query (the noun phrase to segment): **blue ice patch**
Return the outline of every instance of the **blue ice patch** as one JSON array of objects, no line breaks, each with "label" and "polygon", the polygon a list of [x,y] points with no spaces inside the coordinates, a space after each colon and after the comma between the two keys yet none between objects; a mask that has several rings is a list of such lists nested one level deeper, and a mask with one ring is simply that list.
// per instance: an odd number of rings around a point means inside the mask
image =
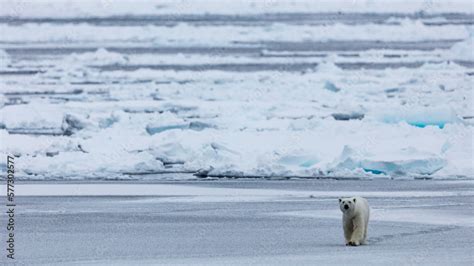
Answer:
[{"label": "blue ice patch", "polygon": [[398,123],[404,121],[408,124],[417,127],[423,128],[427,126],[436,126],[442,129],[449,123],[455,123],[460,121],[456,114],[452,109],[445,107],[431,107],[427,108],[416,108],[408,110],[393,110],[388,113],[381,114],[381,120],[385,123]]},{"label": "blue ice patch", "polygon": [[326,89],[333,92],[338,92],[342,89],[339,88],[333,83],[329,81],[326,81],[324,87]]},{"label": "blue ice patch", "polygon": [[363,168],[364,171],[367,172],[378,175],[381,174],[386,174],[386,173],[380,170],[373,169],[369,169]]},{"label": "blue ice patch", "polygon": [[437,126],[441,129],[443,129],[446,123],[445,122],[433,123],[416,122],[406,122],[409,124],[416,127],[423,128],[427,126]]},{"label": "blue ice patch", "polygon": [[152,127],[147,126],[146,129],[147,133],[150,135],[152,135],[163,132],[164,131],[175,129],[183,129],[188,127],[188,125],[168,125],[170,126]]},{"label": "blue ice patch", "polygon": [[195,121],[188,124],[176,125],[156,126],[148,126],[147,125],[146,130],[149,135],[153,135],[159,133],[169,130],[178,129],[188,129],[192,130],[199,131],[203,130],[207,128],[216,128],[212,125],[209,125],[209,124],[197,121]]}]

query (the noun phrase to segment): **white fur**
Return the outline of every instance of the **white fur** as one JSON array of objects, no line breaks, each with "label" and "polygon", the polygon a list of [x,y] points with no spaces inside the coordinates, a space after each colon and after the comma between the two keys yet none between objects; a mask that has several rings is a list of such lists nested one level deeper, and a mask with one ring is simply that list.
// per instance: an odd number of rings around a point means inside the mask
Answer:
[{"label": "white fur", "polygon": [[[368,203],[366,199],[361,197],[353,197],[349,198],[343,198],[339,199],[340,208],[343,213],[343,224],[344,234],[346,245],[357,246],[362,244],[366,244],[368,224],[369,220],[370,213],[370,209]],[[348,209],[344,209],[347,204]]]}]

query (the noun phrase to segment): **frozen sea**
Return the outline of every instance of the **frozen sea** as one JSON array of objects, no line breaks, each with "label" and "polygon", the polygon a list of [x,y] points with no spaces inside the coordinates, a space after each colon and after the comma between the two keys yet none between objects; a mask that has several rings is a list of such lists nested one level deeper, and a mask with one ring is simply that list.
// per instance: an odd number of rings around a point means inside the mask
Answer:
[{"label": "frozen sea", "polygon": [[160,179],[163,173],[194,173],[202,177],[279,177],[386,179],[464,179],[473,177],[473,41],[473,10],[470,1],[398,1],[326,1],[319,3],[312,1],[79,1],[71,3],[62,1],[22,2],[3,1],[0,13],[0,152],[17,156],[17,177],[24,180],[51,180]]},{"label": "frozen sea", "polygon": [[[16,213],[16,262],[28,265],[112,265],[290,265],[384,265],[390,263],[398,265],[472,265],[474,261],[472,242],[474,236],[473,209],[474,182],[470,181],[419,181],[375,180],[370,181],[350,180],[291,180],[223,179],[218,181],[116,182],[25,182],[17,184]],[[369,225],[368,245],[356,247],[345,247],[337,197],[359,195],[367,198],[371,207],[372,215]],[[5,235],[1,234],[3,244]]]},{"label": "frozen sea", "polygon": [[[16,263],[27,265],[290,265],[473,265],[474,127],[473,91],[474,63],[474,21],[472,1],[449,0],[267,1],[244,0],[198,1],[0,1],[0,154],[14,156],[16,201],[15,232]],[[367,198],[372,209],[368,246],[345,247],[337,198],[357,195]],[[0,169],[6,169],[6,160],[0,159]],[[1,232],[1,243],[5,244],[6,232]],[[0,264],[7,262],[3,253]]]}]

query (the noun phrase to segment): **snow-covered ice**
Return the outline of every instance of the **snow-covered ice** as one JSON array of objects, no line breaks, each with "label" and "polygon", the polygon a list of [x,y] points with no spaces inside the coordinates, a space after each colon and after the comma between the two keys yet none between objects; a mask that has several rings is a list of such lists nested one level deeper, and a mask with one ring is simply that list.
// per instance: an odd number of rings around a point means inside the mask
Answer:
[{"label": "snow-covered ice", "polygon": [[[472,265],[473,214],[472,210],[473,180],[440,181],[413,180],[405,181],[377,179],[368,182],[357,180],[239,180],[154,182],[150,183],[140,181],[96,182],[71,181],[59,183],[46,181],[18,184],[16,201],[21,212],[16,221],[20,232],[15,240],[21,248],[16,259],[27,265],[35,264],[62,265],[66,264],[119,265],[143,264],[160,265],[352,265],[410,264],[445,265]],[[341,223],[341,213],[338,207],[337,197],[360,195],[367,198],[372,209],[368,235],[368,245],[357,247],[345,247]]]},{"label": "snow-covered ice", "polygon": [[202,177],[220,177],[391,178],[470,178],[474,176],[473,140],[474,119],[473,100],[472,5],[467,1],[396,1],[389,4],[372,1],[354,1],[349,4],[333,1],[316,4],[311,1],[226,1],[212,2],[138,1],[129,10],[127,2],[91,1],[70,3],[56,2],[23,3],[2,1],[0,16],[0,152],[17,156],[18,177],[24,179],[118,179],[165,178],[162,173],[195,173]]}]

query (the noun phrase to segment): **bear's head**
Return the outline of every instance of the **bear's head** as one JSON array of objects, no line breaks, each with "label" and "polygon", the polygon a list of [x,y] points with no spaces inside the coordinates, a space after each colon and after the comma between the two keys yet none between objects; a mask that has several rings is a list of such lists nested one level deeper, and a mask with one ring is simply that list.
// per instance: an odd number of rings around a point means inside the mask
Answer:
[{"label": "bear's head", "polygon": [[339,200],[340,210],[344,213],[350,213],[354,210],[356,202],[356,198],[339,198]]}]

